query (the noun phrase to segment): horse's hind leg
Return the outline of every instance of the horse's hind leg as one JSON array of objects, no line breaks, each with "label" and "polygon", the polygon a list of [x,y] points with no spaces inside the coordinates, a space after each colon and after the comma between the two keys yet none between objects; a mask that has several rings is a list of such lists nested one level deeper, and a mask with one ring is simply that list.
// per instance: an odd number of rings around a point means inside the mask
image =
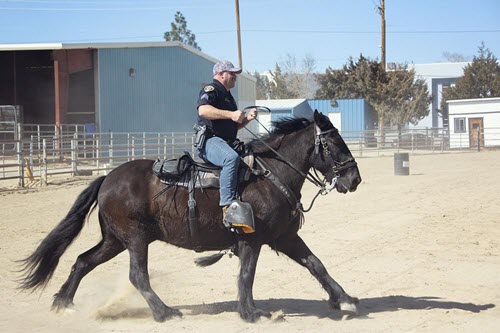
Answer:
[{"label": "horse's hind leg", "polygon": [[339,309],[345,313],[357,313],[356,303],[357,305],[359,299],[349,296],[343,289],[328,273],[326,269],[319,259],[315,256],[300,237],[296,234],[289,237],[285,237],[279,238],[273,248],[285,254],[301,265],[307,268],[314,277],[318,280],[329,295],[329,303],[332,308]]},{"label": "horse's hind leg", "polygon": [[73,304],[73,299],[80,282],[83,277],[99,265],[111,259],[123,251],[125,248],[122,243],[111,234],[103,232],[103,239],[95,246],[78,257],[74,265],[68,278],[57,293],[54,296],[54,300],[51,308],[57,311]]},{"label": "horse's hind leg", "polygon": [[182,313],[178,310],[166,306],[158,296],[152,289],[150,283],[147,265],[148,259],[148,243],[144,241],[141,241],[136,238],[135,242],[129,246],[130,260],[130,271],[129,278],[131,282],[146,300],[153,314],[154,319],[159,322],[162,322],[172,317],[177,316],[181,317]]}]

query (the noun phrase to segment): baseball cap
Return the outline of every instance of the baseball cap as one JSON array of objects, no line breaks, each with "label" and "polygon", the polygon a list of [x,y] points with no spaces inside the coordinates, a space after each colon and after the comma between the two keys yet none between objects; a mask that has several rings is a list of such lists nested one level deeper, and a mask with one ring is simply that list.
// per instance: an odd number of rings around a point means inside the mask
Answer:
[{"label": "baseball cap", "polygon": [[213,68],[213,74],[214,76],[219,73],[224,72],[232,72],[236,74],[240,74],[243,70],[240,68],[235,67],[231,62],[227,60],[223,60],[216,63]]}]

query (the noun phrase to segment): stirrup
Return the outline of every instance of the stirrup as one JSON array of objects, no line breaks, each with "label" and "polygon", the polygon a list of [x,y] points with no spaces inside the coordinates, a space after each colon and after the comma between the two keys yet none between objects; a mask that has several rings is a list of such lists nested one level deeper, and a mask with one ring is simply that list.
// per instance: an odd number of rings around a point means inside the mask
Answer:
[{"label": "stirrup", "polygon": [[251,205],[247,203],[235,200],[228,206],[223,207],[223,224],[232,231],[241,234],[249,234],[255,232],[255,228],[253,212]]}]

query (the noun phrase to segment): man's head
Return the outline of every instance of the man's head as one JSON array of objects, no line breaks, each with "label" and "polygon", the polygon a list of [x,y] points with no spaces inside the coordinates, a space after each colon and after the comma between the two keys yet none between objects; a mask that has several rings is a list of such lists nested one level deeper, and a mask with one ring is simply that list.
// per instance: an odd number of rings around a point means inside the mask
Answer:
[{"label": "man's head", "polygon": [[225,88],[229,90],[235,86],[236,80],[236,74],[240,74],[243,69],[235,67],[230,61],[224,60],[216,63],[213,68],[213,72],[214,78],[223,84]]}]

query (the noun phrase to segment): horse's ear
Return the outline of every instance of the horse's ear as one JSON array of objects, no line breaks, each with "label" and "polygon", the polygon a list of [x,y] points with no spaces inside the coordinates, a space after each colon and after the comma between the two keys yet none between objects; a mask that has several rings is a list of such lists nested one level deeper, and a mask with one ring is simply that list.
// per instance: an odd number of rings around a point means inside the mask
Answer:
[{"label": "horse's ear", "polygon": [[315,109],[314,112],[314,121],[315,123],[319,123],[320,121],[321,113],[317,111],[319,110]]},{"label": "horse's ear", "polygon": [[326,122],[329,122],[329,118],[327,117],[316,109],[315,108],[314,115],[314,121],[318,126],[323,125],[325,125]]}]

